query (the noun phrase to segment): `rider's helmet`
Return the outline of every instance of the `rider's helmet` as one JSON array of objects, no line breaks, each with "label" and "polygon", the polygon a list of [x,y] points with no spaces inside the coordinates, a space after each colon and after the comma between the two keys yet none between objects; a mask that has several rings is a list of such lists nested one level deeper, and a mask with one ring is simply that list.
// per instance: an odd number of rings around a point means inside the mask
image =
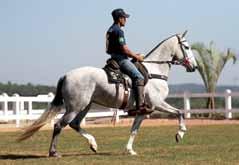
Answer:
[{"label": "rider's helmet", "polygon": [[121,17],[129,18],[130,15],[126,13],[125,12],[123,9],[119,8],[114,10],[113,9],[112,13],[111,13],[114,20],[115,21],[116,21]]}]

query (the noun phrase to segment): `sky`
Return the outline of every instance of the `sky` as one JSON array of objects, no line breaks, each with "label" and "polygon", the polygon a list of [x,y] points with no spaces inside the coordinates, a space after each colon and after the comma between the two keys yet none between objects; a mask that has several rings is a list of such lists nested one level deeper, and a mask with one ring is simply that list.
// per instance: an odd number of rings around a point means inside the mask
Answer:
[{"label": "sky", "polygon": [[[0,0],[0,82],[5,83],[9,81],[16,83],[23,84],[27,83],[49,85],[56,85],[59,78],[67,72],[75,68],[87,66],[103,67],[108,56],[105,52],[105,34],[107,30],[112,23],[111,11],[116,8],[123,8],[130,16],[124,29],[127,43],[130,49],[135,52],[147,54],[154,46],[164,39],[174,34],[183,32],[187,29],[189,31],[187,37],[188,43],[202,42],[207,44],[211,41],[215,42],[217,48],[222,51],[231,48],[238,56],[239,48],[239,35],[238,31],[239,27],[239,1],[235,0],[202,0],[198,1],[188,0],[169,0],[165,1],[157,0],[119,0],[105,0],[97,1],[89,0],[85,1],[75,0],[41,0],[37,1],[29,0]],[[192,73],[187,73],[183,67],[177,66],[173,66],[170,72],[169,79],[169,84],[195,83],[199,84],[203,84],[198,72]],[[224,69],[218,83],[220,85],[239,85],[239,77],[238,73],[239,67],[238,61],[234,66],[230,61]]]}]

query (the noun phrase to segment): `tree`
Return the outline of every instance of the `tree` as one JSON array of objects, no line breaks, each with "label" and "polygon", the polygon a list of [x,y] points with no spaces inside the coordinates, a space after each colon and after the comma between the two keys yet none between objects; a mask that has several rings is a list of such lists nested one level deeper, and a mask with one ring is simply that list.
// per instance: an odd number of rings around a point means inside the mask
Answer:
[{"label": "tree", "polygon": [[[227,62],[231,59],[233,60],[233,65],[236,61],[236,55],[229,49],[227,49],[227,52],[222,52],[216,49],[213,42],[210,42],[209,46],[208,47],[206,46],[202,43],[196,43],[192,45],[192,49],[196,51],[198,54],[198,56],[196,56],[196,60],[198,64],[198,70],[203,80],[206,89],[208,93],[213,93],[215,92],[217,83],[222,70]],[[209,98],[208,97],[207,107],[213,109],[215,108],[214,98],[213,96]]]},{"label": "tree", "polygon": [[56,91],[56,87],[52,86],[40,85],[34,85],[30,83],[25,84],[19,84],[13,83],[9,81],[5,84],[0,82],[0,94],[3,93],[7,93],[9,95],[13,95],[11,94],[17,93],[23,96],[35,96],[41,94],[48,94],[50,92],[54,92]]}]

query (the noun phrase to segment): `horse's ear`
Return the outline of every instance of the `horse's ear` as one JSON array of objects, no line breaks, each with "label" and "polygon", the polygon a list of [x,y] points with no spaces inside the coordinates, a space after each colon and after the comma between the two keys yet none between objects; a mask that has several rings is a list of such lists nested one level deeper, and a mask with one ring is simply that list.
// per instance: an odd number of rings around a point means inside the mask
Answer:
[{"label": "horse's ear", "polygon": [[182,35],[182,37],[185,37],[188,31],[189,30],[185,30],[185,31]]}]

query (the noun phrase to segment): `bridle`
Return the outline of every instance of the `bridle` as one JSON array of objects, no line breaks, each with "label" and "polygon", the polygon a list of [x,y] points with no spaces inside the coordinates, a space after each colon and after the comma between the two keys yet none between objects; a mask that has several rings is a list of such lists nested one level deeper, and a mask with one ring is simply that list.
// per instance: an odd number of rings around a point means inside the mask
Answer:
[{"label": "bridle", "polygon": [[169,66],[172,65],[187,65],[188,63],[188,58],[186,52],[184,48],[185,47],[184,42],[187,40],[181,41],[181,39],[179,35],[176,35],[177,39],[178,39],[178,43],[180,46],[180,48],[183,53],[183,59],[179,60],[175,58],[171,59],[173,60],[167,61],[144,61],[142,62],[147,63],[162,64],[168,64]]},{"label": "bridle", "polygon": [[[176,35],[177,39],[178,39],[178,43],[180,46],[180,48],[183,54],[183,59],[180,59],[180,60],[176,58],[174,58],[175,56],[171,59],[173,60],[167,61],[142,61],[145,63],[162,64],[168,64],[170,68],[171,65],[180,65],[187,66],[189,62],[189,59],[185,50],[185,47],[188,47],[183,43],[187,41],[186,40],[182,41],[179,35]],[[149,74],[149,78],[152,79],[161,79],[167,81],[168,77],[164,75],[153,74]],[[148,53],[147,57],[149,55]]]}]

